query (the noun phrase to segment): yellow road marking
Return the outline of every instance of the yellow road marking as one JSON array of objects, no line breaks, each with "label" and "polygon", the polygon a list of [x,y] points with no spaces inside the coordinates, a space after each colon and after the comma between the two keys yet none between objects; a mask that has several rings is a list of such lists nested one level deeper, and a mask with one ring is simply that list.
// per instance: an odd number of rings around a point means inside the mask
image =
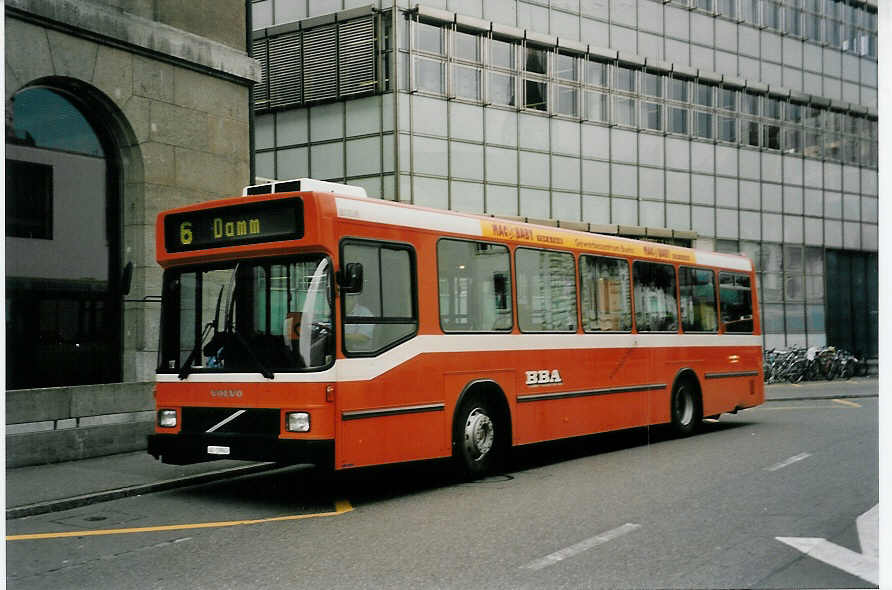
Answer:
[{"label": "yellow road marking", "polygon": [[840,399],[832,399],[833,402],[852,407],[858,408],[863,407],[859,404],[848,400]]},{"label": "yellow road marking", "polygon": [[348,500],[337,500],[335,504],[335,510],[331,512],[283,516],[258,519],[186,524],[131,528],[78,531],[70,531],[54,533],[43,533],[16,535],[10,535],[6,537],[7,541],[52,539],[75,537],[156,532],[208,528],[216,528],[249,525],[273,522],[291,521],[323,517],[339,516],[354,509]]}]

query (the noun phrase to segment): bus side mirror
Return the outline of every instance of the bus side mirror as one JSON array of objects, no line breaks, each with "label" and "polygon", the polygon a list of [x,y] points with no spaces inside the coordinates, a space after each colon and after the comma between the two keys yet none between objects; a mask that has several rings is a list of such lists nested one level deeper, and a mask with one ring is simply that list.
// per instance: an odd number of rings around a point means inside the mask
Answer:
[{"label": "bus side mirror", "polygon": [[347,263],[344,269],[338,272],[337,279],[338,285],[344,293],[358,293],[362,291],[363,285],[363,267],[361,263]]}]

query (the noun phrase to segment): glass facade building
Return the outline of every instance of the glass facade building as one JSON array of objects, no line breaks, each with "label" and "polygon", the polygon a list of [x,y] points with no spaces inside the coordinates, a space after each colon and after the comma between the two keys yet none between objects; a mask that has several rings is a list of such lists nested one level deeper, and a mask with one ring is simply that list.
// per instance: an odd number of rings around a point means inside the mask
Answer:
[{"label": "glass facade building", "polygon": [[363,186],[371,196],[438,208],[541,220],[569,227],[675,241],[700,248],[747,253],[757,265],[766,346],[834,344],[877,357],[876,299],[878,232],[877,131],[877,7],[875,1],[799,0],[430,0],[423,3],[335,0],[263,0],[253,3],[254,57],[262,63],[264,81],[254,89],[256,175],[281,179],[307,176]]}]

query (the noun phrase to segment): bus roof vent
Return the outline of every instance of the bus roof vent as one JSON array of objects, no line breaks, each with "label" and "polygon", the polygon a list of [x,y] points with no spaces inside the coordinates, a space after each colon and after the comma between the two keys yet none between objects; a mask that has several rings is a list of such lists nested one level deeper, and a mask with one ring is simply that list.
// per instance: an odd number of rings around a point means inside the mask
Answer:
[{"label": "bus roof vent", "polygon": [[350,185],[317,180],[309,178],[301,178],[292,180],[276,181],[269,181],[259,184],[244,187],[242,195],[246,196],[287,192],[312,191],[333,193],[351,196],[367,197],[365,189],[361,187]]}]

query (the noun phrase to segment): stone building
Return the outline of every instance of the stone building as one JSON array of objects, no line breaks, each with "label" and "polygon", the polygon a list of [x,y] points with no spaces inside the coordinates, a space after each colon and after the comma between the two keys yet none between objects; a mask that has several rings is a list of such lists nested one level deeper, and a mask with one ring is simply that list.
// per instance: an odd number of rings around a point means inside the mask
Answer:
[{"label": "stone building", "polygon": [[6,176],[6,459],[8,467],[73,459],[144,448],[153,424],[152,386],[157,358],[161,271],[155,261],[154,220],[161,209],[238,193],[251,179],[250,88],[261,79],[258,64],[247,55],[250,12],[244,2],[232,0],[7,0],[5,4]]},{"label": "stone building", "polygon": [[152,380],[157,356],[160,271],[154,260],[154,220],[160,209],[237,193],[250,179],[249,89],[259,78],[259,67],[246,53],[247,4],[233,0],[202,0],[185,3],[173,0],[8,0],[5,4],[6,148],[6,257],[7,387],[11,389]]},{"label": "stone building", "polygon": [[290,0],[253,0],[254,54],[264,67],[264,82],[255,90],[257,176],[282,179],[306,176],[363,185],[370,195],[441,208],[532,219],[749,255],[758,267],[765,346],[832,344],[877,357],[878,184],[877,179],[877,2],[871,0],[400,0]]}]

